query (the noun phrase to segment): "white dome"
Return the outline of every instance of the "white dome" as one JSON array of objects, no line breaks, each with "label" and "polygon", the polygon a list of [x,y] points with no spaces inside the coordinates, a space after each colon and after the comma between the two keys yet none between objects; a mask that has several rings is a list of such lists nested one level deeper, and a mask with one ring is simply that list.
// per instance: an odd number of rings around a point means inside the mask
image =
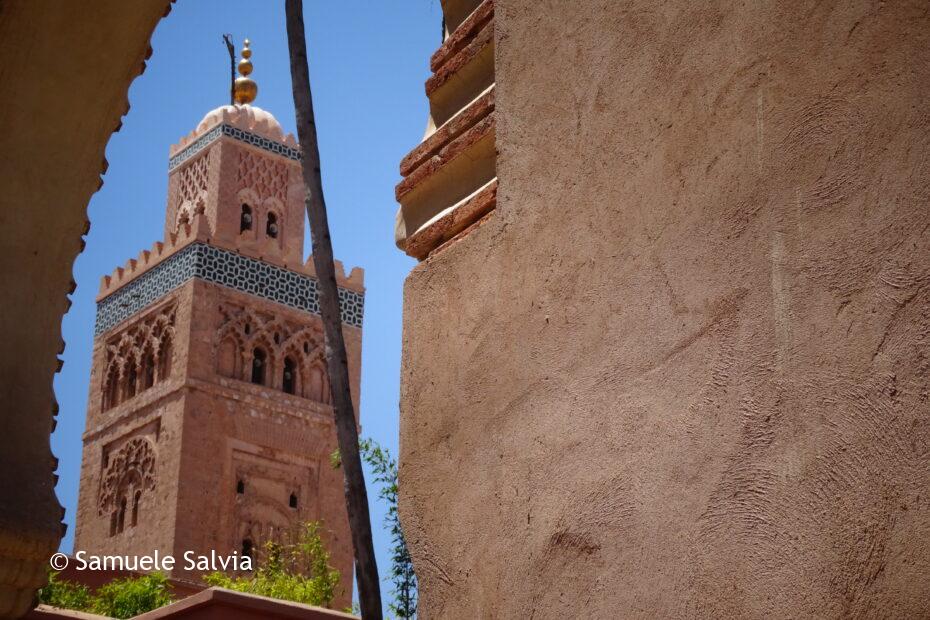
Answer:
[{"label": "white dome", "polygon": [[227,105],[219,107],[207,113],[196,128],[195,133],[199,134],[220,122],[224,122],[255,133],[279,142],[285,142],[284,131],[280,124],[271,113],[256,106],[247,105]]}]

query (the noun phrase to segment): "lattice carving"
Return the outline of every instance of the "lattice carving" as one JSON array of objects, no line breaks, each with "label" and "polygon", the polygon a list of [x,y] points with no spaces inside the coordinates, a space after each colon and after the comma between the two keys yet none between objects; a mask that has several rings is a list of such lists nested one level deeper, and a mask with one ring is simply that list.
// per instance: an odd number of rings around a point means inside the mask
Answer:
[{"label": "lattice carving", "polygon": [[156,487],[156,462],[155,451],[150,440],[142,437],[136,437],[129,440],[110,457],[101,484],[98,505],[98,511],[101,516],[116,511],[121,498],[130,497],[137,491],[150,491]]},{"label": "lattice carving", "polygon": [[179,186],[179,203],[182,204],[186,202],[193,204],[197,203],[207,188],[207,184],[209,165],[210,151],[208,150],[200,157],[196,159],[189,165],[180,171]]},{"label": "lattice carving", "polygon": [[259,155],[243,149],[239,153],[238,184],[239,189],[249,188],[255,191],[261,200],[274,197],[284,203],[286,199],[287,185],[287,168],[283,162]]}]

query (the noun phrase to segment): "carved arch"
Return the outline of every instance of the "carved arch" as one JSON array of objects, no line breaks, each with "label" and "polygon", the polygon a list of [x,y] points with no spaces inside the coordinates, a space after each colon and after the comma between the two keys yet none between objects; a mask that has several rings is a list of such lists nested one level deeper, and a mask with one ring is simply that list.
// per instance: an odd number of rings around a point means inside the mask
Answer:
[{"label": "carved arch", "polygon": [[98,514],[103,515],[119,510],[121,499],[132,500],[137,490],[143,493],[154,489],[156,482],[156,456],[154,447],[148,438],[136,437],[127,441],[109,458],[101,484],[98,502]]},{"label": "carved arch", "polygon": [[243,348],[241,340],[233,330],[227,330],[227,334],[221,337],[217,346],[216,355],[216,370],[219,375],[231,378],[237,378],[241,377],[242,371],[242,366]]}]

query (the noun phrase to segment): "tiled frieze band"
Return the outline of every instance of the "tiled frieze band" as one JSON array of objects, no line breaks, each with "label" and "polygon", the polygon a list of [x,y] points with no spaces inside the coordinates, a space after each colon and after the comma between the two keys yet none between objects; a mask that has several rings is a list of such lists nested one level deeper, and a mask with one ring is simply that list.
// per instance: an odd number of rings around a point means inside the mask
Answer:
[{"label": "tiled frieze band", "polygon": [[169,171],[173,170],[200,152],[215,140],[222,136],[227,136],[239,141],[288,158],[294,160],[300,160],[300,149],[287,146],[258,135],[224,123],[218,125],[197,139],[183,150],[169,159]]},{"label": "tiled frieze band", "polygon": [[[97,304],[95,335],[104,332],[153,303],[192,278],[197,278],[315,314],[320,314],[317,280],[313,278],[226,250],[201,243],[194,243],[106,297]],[[364,294],[340,288],[339,297],[342,320],[346,325],[362,327],[364,304]]]}]

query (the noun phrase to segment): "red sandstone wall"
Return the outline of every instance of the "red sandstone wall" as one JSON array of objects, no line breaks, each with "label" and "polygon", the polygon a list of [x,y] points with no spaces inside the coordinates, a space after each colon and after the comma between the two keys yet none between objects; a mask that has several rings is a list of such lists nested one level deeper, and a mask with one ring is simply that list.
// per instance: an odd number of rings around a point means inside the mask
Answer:
[{"label": "red sandstone wall", "polygon": [[[184,418],[185,394],[184,360],[188,358],[193,282],[189,282],[170,295],[140,313],[135,319],[140,319],[172,306],[176,308],[171,371],[166,379],[109,409],[102,410],[102,398],[106,369],[106,345],[138,321],[126,322],[95,339],[88,399],[88,409],[82,458],[74,552],[85,551],[90,554],[151,555],[156,549],[161,555],[173,553],[174,527],[177,517],[179,489],[175,483],[181,460],[182,423]],[[155,484],[153,489],[143,491],[138,527],[126,527],[122,533],[110,536],[110,514],[100,514],[99,508],[102,480],[105,474],[104,453],[114,454],[127,437],[140,437],[150,441],[155,453]]]},{"label": "red sandstone wall", "polygon": [[498,210],[484,226],[414,269],[406,283],[401,409],[401,513],[421,583],[421,617],[708,617],[925,617],[930,615],[930,403],[930,233],[927,210],[930,182],[930,23],[924,2],[671,3],[497,1],[496,6]]},{"label": "red sandstone wall", "polygon": [[[330,455],[337,448],[330,407],[311,399],[288,395],[280,391],[280,367],[274,368],[274,385],[267,388],[217,374],[217,334],[225,321],[219,309],[240,305],[260,314],[298,325],[316,326],[322,343],[322,328],[318,317],[216,285],[194,280],[194,303],[188,375],[189,392],[186,401],[179,498],[180,504],[191,508],[179,514],[175,552],[178,556],[188,549],[239,551],[240,533],[236,530],[244,509],[255,509],[261,521],[275,521],[275,515],[262,513],[270,510],[291,521],[324,521],[325,539],[335,567],[341,571],[344,593],[334,604],[351,605],[353,558],[342,487],[342,473],[330,466]],[[361,331],[347,326],[345,330],[354,398],[359,402]],[[241,498],[236,493],[237,472],[244,469],[247,491]],[[287,504],[290,487],[299,488],[299,508],[293,511]],[[257,495],[253,493],[255,485],[264,485]]]},{"label": "red sandstone wall", "polygon": [[[232,248],[244,254],[278,264],[286,262],[292,267],[303,264],[304,212],[304,190],[299,163],[238,142],[230,138],[221,138],[193,158],[169,173],[164,239],[178,232],[178,216],[181,209],[190,213],[202,208],[209,226],[211,242],[215,245]],[[243,234],[240,230],[241,204],[250,204],[254,219],[252,230]],[[278,216],[279,236],[273,240],[266,235],[265,228],[269,210]]]},{"label": "red sandstone wall", "polygon": [[[88,418],[80,491],[75,551],[129,555],[173,554],[177,562],[173,577],[198,580],[202,571],[185,571],[184,552],[229,554],[241,551],[240,523],[247,520],[280,525],[312,520],[324,522],[324,540],[332,555],[332,565],[341,571],[343,590],[333,603],[344,608],[352,603],[353,558],[342,487],[342,471],[331,468],[330,457],[336,446],[331,407],[316,400],[281,392],[281,365],[273,366],[269,387],[218,374],[218,337],[227,320],[221,310],[247,308],[258,317],[280,321],[282,335],[297,326],[313,327],[320,348],[323,340],[319,317],[196,279],[96,340],[90,390]],[[105,345],[162,307],[176,306],[174,351],[171,377],[110,409],[100,410],[106,363]],[[141,516],[136,527],[125,526],[124,532],[110,535],[110,514],[98,514],[104,451],[128,435],[148,437],[155,449],[157,478],[154,489],[143,493]],[[354,402],[360,395],[361,330],[345,327]],[[240,471],[248,488],[241,497],[235,492]],[[288,504],[291,490],[299,495],[298,509],[291,509]],[[272,357],[279,348],[267,342]],[[318,356],[323,352],[317,347],[310,354]],[[264,542],[256,538],[256,549]]]}]

